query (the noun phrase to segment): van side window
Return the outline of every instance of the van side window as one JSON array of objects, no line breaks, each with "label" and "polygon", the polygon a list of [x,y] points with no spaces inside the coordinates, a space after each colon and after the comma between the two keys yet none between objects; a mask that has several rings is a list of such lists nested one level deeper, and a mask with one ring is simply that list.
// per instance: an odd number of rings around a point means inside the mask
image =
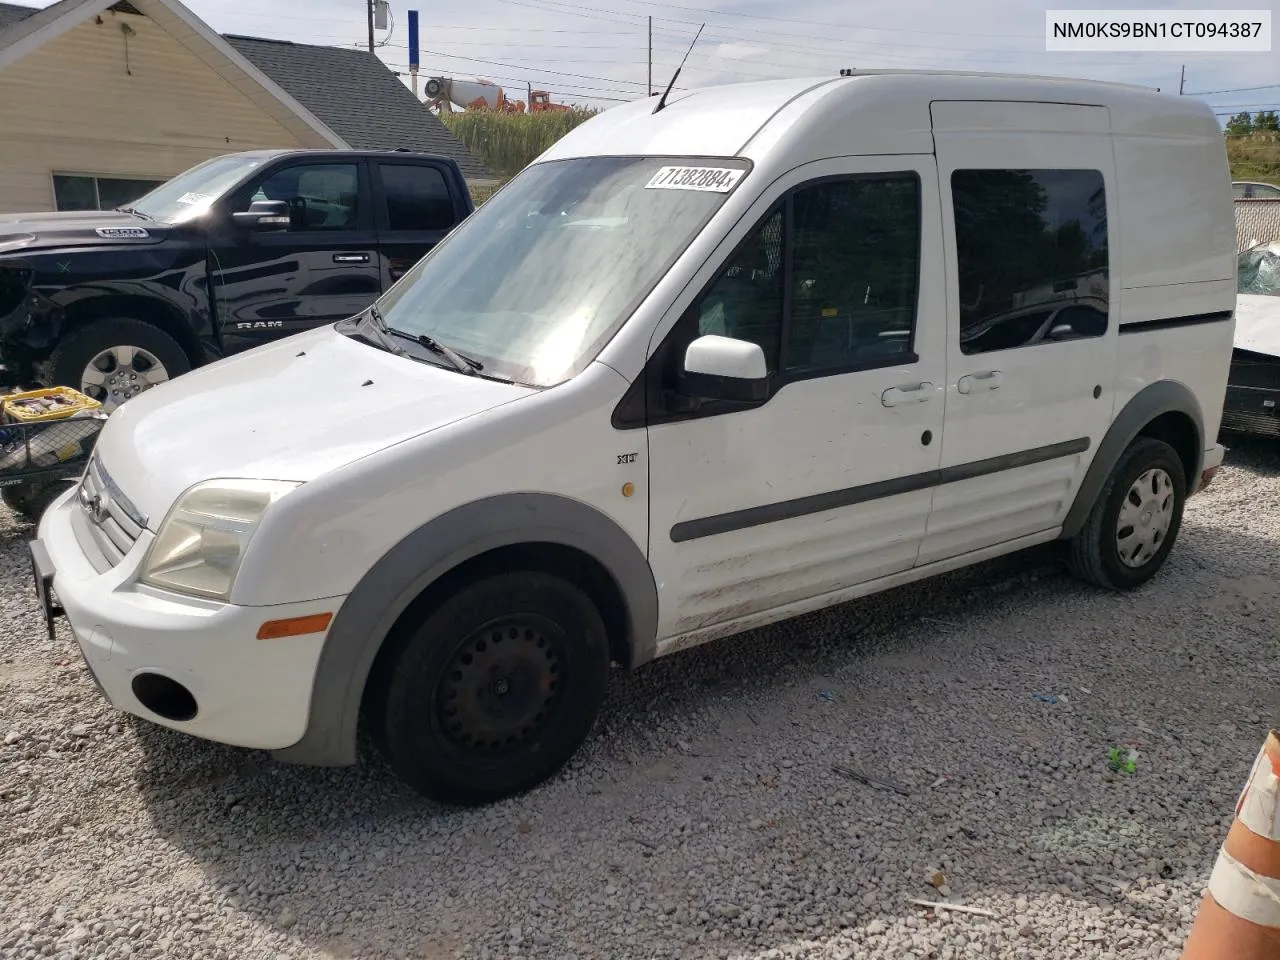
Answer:
[{"label": "van side window", "polygon": [[697,313],[697,336],[712,334],[755,342],[763,348],[770,373],[777,371],[778,348],[784,313],[784,286],[783,253],[784,211],[778,208],[734,252],[716,280],[695,306]]},{"label": "van side window", "polygon": [[726,260],[721,269],[658,346],[642,378],[615,415],[615,421],[632,424],[717,415],[742,409],[741,404],[693,399],[683,393],[683,361],[688,344],[702,335],[721,335],[761,345],[775,390],[786,382],[912,361],[921,244],[920,179],[914,171],[829,178],[798,187],[778,201]]},{"label": "van side window", "polygon": [[963,353],[974,354],[1104,335],[1108,325],[1108,244],[1104,178],[1098,170],[955,170],[951,177],[959,280],[960,346]]},{"label": "van side window", "polygon": [[913,173],[825,181],[796,191],[792,198],[793,220],[791,239],[791,298],[784,367],[791,375],[800,375],[890,363],[911,351],[916,312],[920,249],[920,204],[918,179]]}]

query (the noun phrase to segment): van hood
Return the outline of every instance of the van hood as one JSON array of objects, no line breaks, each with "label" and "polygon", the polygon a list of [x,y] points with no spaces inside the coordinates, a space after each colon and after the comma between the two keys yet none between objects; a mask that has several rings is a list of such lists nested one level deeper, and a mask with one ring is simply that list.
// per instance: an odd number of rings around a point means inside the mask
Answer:
[{"label": "van hood", "polygon": [[1241,294],[1236,297],[1234,348],[1280,357],[1280,295],[1251,295]]},{"label": "van hood", "polygon": [[[0,214],[0,255],[19,255],[46,249],[75,246],[134,245],[147,245],[161,242],[172,230],[171,226],[121,211],[93,211],[76,211]],[[7,251],[6,244],[32,237],[20,247]]]},{"label": "van hood", "polygon": [[306,481],[389,446],[534,393],[533,389],[494,381],[392,354],[326,328],[291,336],[195,370],[141,393],[114,410],[100,435],[95,450],[110,479],[155,529],[178,496],[192,485],[208,479],[243,478]]}]

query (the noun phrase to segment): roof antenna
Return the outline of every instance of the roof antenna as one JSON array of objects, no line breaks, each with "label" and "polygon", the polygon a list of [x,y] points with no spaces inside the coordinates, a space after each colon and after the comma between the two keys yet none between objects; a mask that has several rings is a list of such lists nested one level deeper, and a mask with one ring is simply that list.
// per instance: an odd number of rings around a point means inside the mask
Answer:
[{"label": "roof antenna", "polygon": [[655,114],[665,107],[666,100],[674,85],[686,61],[702,31],[705,27],[705,21],[700,27],[685,55],[652,113]]}]

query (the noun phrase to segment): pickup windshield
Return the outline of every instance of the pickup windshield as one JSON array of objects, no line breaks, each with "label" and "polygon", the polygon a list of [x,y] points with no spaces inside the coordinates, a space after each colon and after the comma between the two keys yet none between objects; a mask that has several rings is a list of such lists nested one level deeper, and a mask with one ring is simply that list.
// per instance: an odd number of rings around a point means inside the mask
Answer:
[{"label": "pickup windshield", "polygon": [[262,164],[265,159],[260,156],[231,155],[217,157],[191,168],[157,187],[130,205],[129,209],[160,222],[179,223],[204,214],[218,197],[241,181],[249,172]]},{"label": "pickup windshield", "polygon": [[528,167],[418,263],[377,303],[388,327],[415,336],[424,334],[484,364],[482,373],[534,386],[551,386],[579,373],[620,327],[721,205],[748,168],[743,160],[690,161],[656,158],[595,157],[547,162]]}]

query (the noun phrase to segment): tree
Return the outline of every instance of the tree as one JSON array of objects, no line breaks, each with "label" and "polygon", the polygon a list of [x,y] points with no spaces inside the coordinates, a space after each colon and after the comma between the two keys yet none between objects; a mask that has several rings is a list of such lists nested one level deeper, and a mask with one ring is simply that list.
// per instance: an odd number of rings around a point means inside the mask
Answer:
[{"label": "tree", "polygon": [[1249,135],[1254,132],[1255,128],[1254,120],[1249,112],[1241,112],[1231,117],[1226,124],[1226,131],[1228,135],[1239,136]]},{"label": "tree", "polygon": [[1259,112],[1254,120],[1254,130],[1257,132],[1275,132],[1280,131],[1280,118],[1275,110]]}]

